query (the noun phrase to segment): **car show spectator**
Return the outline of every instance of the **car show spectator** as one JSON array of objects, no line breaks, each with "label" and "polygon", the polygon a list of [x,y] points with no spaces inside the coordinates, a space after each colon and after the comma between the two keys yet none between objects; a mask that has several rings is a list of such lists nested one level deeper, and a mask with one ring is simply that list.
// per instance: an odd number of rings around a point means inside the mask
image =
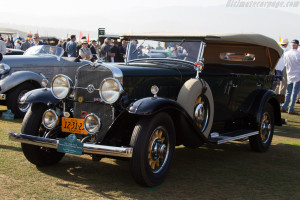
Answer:
[{"label": "car show spectator", "polygon": [[157,43],[158,47],[157,45],[156,50],[163,50],[163,47],[161,47],[160,42]]},{"label": "car show spectator", "polygon": [[112,57],[112,62],[124,62],[124,60],[120,52],[120,49],[118,45],[119,44],[117,40],[115,39],[113,43],[114,45],[111,49],[111,53],[114,53],[115,55],[116,56]]},{"label": "car show spectator", "polygon": [[6,53],[6,43],[4,41],[0,40],[0,53],[3,55],[7,54]]},{"label": "car show spectator", "polygon": [[92,40],[92,42],[90,46],[90,50],[91,50],[93,56],[92,57],[92,61],[98,60],[97,59],[97,41],[96,40]]},{"label": "car show spectator", "polygon": [[66,49],[66,47],[67,43],[72,39],[68,38],[66,39],[64,39],[62,47],[63,47],[64,51],[64,52],[63,56],[66,57],[68,56]]},{"label": "car show spectator", "polygon": [[59,40],[58,44],[55,46],[63,48],[63,40]]},{"label": "car show spectator", "polygon": [[107,37],[109,38],[107,38],[104,40],[104,44],[101,46],[100,55],[102,57],[103,61],[107,62],[111,62],[111,57],[114,57],[115,55],[115,54],[111,52],[111,47],[112,49],[111,42],[111,38]]},{"label": "car show spectator", "polygon": [[126,55],[127,45],[127,41],[126,40],[122,40],[122,45],[119,47],[121,56],[123,60],[122,62],[124,62],[124,59]]},{"label": "car show spectator", "polygon": [[288,51],[284,54],[284,61],[286,69],[287,77],[287,83],[288,83],[286,92],[284,105],[282,106],[281,110],[282,112],[286,112],[289,105],[288,113],[291,114],[298,114],[298,112],[294,111],[294,107],[300,88],[300,52],[297,50],[299,45],[299,41],[298,40],[294,40],[290,43],[292,43],[292,49]]},{"label": "car show spectator", "polygon": [[4,41],[4,40],[1,34],[0,35],[0,40]]},{"label": "car show spectator", "polygon": [[25,51],[30,47],[29,38],[26,38],[24,43],[21,44],[21,50]]},{"label": "car show spectator", "polygon": [[75,41],[76,41],[76,35],[71,35],[71,40],[67,43],[66,48],[66,52],[67,50],[68,57],[76,57],[76,51],[77,45]]},{"label": "car show spectator", "polygon": [[13,48],[14,47],[12,41],[11,43],[11,39],[8,37],[6,40],[6,47],[9,48]]},{"label": "car show spectator", "polygon": [[14,49],[21,49],[21,43],[20,39],[17,39],[15,43]]},{"label": "car show spectator", "polygon": [[35,35],[34,33],[33,42],[32,41],[31,46],[34,46],[43,45],[43,43],[44,42],[40,41],[39,36],[40,35],[36,33]]},{"label": "car show spectator", "polygon": [[[284,55],[284,54],[287,50],[287,47],[289,42],[287,38],[286,38],[281,41],[283,42],[280,42],[281,48],[283,49],[283,53],[275,68],[275,75],[277,75],[281,76],[280,81],[275,90],[275,94],[277,94],[281,96],[281,97],[279,98],[284,99],[285,94],[287,85],[287,81],[286,70],[283,59]],[[281,100],[282,103],[285,100]]]},{"label": "car show spectator", "polygon": [[88,41],[85,39],[83,39],[81,45],[82,46],[79,51],[79,56],[82,58],[80,59],[89,60],[92,58],[92,53],[90,49],[89,47],[88,49]]}]

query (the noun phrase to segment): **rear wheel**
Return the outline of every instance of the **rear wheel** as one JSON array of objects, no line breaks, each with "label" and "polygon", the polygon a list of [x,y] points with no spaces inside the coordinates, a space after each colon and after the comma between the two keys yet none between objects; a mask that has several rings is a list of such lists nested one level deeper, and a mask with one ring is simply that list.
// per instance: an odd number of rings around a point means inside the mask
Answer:
[{"label": "rear wheel", "polygon": [[133,155],[130,162],[131,171],[132,175],[136,182],[144,186],[152,187],[161,184],[166,176],[169,170],[173,157],[175,146],[176,137],[173,122],[171,118],[168,114],[164,113],[160,113],[150,118],[145,118],[140,120],[136,125],[134,129],[130,144],[133,148]]},{"label": "rear wheel", "polygon": [[252,150],[259,152],[264,152],[268,150],[271,144],[273,136],[274,126],[274,114],[273,107],[268,103],[266,103],[263,109],[260,121],[259,132],[259,133],[260,134],[249,137],[250,147],[251,145]]},{"label": "rear wheel", "polygon": [[[30,162],[38,166],[46,166],[58,163],[63,157],[66,154],[58,152],[54,149],[44,148],[39,146],[22,143],[21,142],[22,149],[25,156]],[[24,134],[36,136],[43,137],[48,133],[47,130],[42,124],[42,117],[44,112],[46,111],[47,107],[45,104],[33,104],[30,108],[26,114],[24,119],[21,132]],[[61,130],[56,130],[59,131]]]},{"label": "rear wheel", "polygon": [[19,85],[15,88],[10,91],[7,95],[7,104],[8,108],[12,110],[12,111],[15,115],[16,118],[23,118],[28,110],[30,106],[30,104],[20,104],[20,101],[24,94],[36,88],[33,84],[27,82]]}]

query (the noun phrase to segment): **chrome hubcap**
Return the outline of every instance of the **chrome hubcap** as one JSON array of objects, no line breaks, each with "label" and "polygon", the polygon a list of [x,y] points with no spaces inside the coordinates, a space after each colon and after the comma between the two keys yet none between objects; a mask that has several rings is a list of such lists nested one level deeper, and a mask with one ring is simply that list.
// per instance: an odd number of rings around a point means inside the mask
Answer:
[{"label": "chrome hubcap", "polygon": [[28,90],[24,90],[19,94],[18,98],[17,102],[18,100],[18,107],[21,112],[27,112],[27,111],[29,108],[31,104],[27,104],[29,103],[25,104],[26,103],[22,104],[20,102],[21,98],[25,95],[26,92],[27,94]]},{"label": "chrome hubcap", "polygon": [[261,128],[260,132],[261,138],[263,143],[266,143],[268,141],[271,134],[272,129],[271,120],[269,113],[265,112],[262,117],[261,124]]},{"label": "chrome hubcap", "polygon": [[194,116],[194,120],[197,125],[201,130],[203,132],[206,128],[208,123],[209,115],[209,104],[207,98],[202,96],[199,96],[196,101],[195,104]]},{"label": "chrome hubcap", "polygon": [[154,130],[150,139],[148,151],[148,163],[154,173],[156,173],[160,172],[163,168],[167,160],[169,153],[168,133],[166,131],[163,127],[158,127],[158,128]]}]

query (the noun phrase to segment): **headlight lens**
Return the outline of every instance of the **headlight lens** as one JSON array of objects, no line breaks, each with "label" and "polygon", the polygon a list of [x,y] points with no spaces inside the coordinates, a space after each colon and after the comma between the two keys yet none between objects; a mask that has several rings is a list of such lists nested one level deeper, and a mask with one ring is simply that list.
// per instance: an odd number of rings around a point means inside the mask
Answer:
[{"label": "headlight lens", "polygon": [[92,113],[88,115],[87,115],[84,120],[84,127],[87,132],[91,134],[94,134],[100,130],[101,126],[101,119],[96,115]]},{"label": "headlight lens", "polygon": [[64,75],[56,75],[53,79],[51,85],[51,89],[54,96],[58,99],[63,99],[69,95],[72,91],[73,87],[73,83],[71,79],[68,77]]},{"label": "headlight lens", "polygon": [[119,98],[123,90],[122,86],[118,80],[113,78],[107,78],[102,81],[100,85],[99,92],[100,96],[105,103],[112,104],[116,102]]},{"label": "headlight lens", "polygon": [[45,111],[43,115],[42,121],[44,126],[48,129],[52,129],[58,124],[58,120],[59,120],[57,115],[55,111],[50,109],[46,111]]},{"label": "headlight lens", "polygon": [[0,63],[0,75],[7,73],[10,71],[10,66],[6,64],[2,63],[1,65]]}]

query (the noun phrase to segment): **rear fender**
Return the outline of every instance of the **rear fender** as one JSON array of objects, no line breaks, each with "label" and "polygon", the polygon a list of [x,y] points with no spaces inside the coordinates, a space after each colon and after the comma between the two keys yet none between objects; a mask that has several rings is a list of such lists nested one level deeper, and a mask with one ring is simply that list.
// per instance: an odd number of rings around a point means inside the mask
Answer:
[{"label": "rear fender", "polygon": [[255,101],[256,103],[252,106],[251,111],[252,117],[255,118],[257,126],[258,125],[259,125],[261,120],[262,112],[265,104],[268,103],[273,107],[274,113],[274,117],[275,117],[274,121],[275,125],[282,126],[281,119],[280,104],[278,99],[274,91],[270,90],[267,90],[263,92],[265,93],[259,93],[261,94],[257,96]]}]

